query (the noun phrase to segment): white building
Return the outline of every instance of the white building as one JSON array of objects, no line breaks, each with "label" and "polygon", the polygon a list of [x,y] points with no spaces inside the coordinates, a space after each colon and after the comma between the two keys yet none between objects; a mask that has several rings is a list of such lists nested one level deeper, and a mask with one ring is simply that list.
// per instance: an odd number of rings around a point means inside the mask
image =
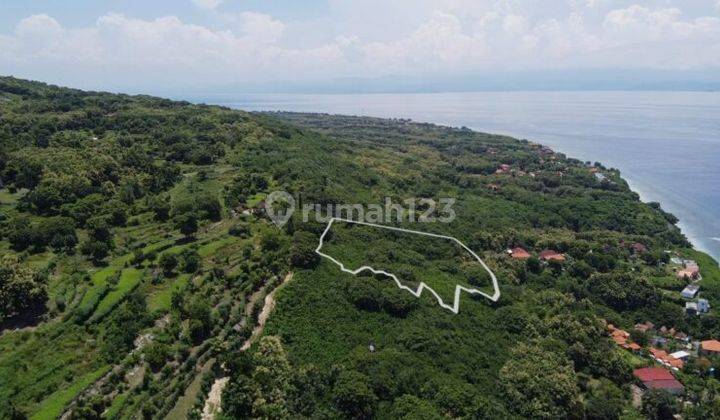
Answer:
[{"label": "white building", "polygon": [[694,284],[690,284],[683,289],[681,293],[682,297],[686,299],[691,299],[695,298],[699,290],[699,285]]},{"label": "white building", "polygon": [[702,299],[698,299],[697,304],[698,312],[701,313],[708,313],[710,309],[710,305],[708,299],[704,299],[700,298]]}]

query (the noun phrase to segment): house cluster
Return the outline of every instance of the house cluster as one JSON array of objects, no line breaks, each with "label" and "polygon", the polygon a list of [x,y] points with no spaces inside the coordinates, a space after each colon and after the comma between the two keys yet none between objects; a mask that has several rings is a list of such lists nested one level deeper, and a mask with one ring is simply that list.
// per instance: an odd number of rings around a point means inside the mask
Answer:
[{"label": "house cluster", "polygon": [[[635,324],[635,329],[639,331],[654,334],[651,344],[647,349],[647,353],[642,352],[643,348],[638,344],[631,341],[629,333],[611,324],[606,325],[612,340],[620,347],[638,354],[646,355],[660,366],[656,365],[633,370],[633,375],[638,381],[642,389],[646,390],[653,389],[663,389],[678,396],[684,392],[684,386],[675,376],[673,372],[682,369],[687,361],[691,358],[701,356],[720,357],[720,340],[708,340],[692,343],[690,339],[686,334],[664,327],[658,329],[650,322]],[[670,340],[675,340],[672,346],[679,349],[671,353],[665,350],[655,347],[659,345],[667,346]]]},{"label": "house cluster", "polygon": [[[691,354],[681,351],[670,354],[663,350],[650,346],[648,350],[650,357],[659,363],[674,370],[682,369],[684,365],[684,361]],[[611,324],[607,324],[607,328],[613,341],[620,347],[633,352],[639,352],[643,348],[638,344],[630,341],[630,334],[626,331],[616,327]],[[663,326],[664,331],[659,331],[662,335],[653,339],[653,343],[661,343],[663,344],[667,342],[667,337],[678,339],[687,340],[687,336],[683,333],[676,332],[672,329],[668,330]],[[654,327],[651,323],[636,325],[636,329],[644,332]]]},{"label": "house cluster", "polygon": [[619,346],[627,350],[635,351],[639,351],[642,347],[636,343],[628,341],[630,336],[628,332],[618,328],[611,324],[608,324],[607,327],[610,333],[612,340]]},{"label": "house cluster", "polygon": [[266,205],[265,200],[261,200],[256,206],[252,207],[247,207],[243,205],[239,205],[235,208],[230,210],[230,214],[233,219],[241,216],[239,215],[254,215],[259,216],[265,214],[266,210]]},{"label": "house cluster", "polygon": [[[556,251],[549,249],[545,249],[539,253],[538,257],[541,261],[550,262],[548,261],[564,262],[566,259],[565,255]],[[529,258],[532,256],[528,251],[521,247],[515,247],[506,251],[513,259],[524,260]]]},{"label": "house cluster", "polygon": [[[639,331],[653,335],[651,342],[647,349],[647,353],[643,352],[642,346],[631,341],[629,333],[611,324],[606,325],[611,338],[620,347],[638,354],[645,355],[661,366],[655,366],[636,369],[633,373],[644,389],[664,389],[674,394],[681,394],[684,390],[684,386],[675,378],[673,371],[681,370],[689,359],[701,356],[720,357],[720,340],[707,340],[699,342],[694,342],[684,333],[671,328],[662,327],[658,329],[650,322],[636,324],[634,328]],[[672,347],[678,350],[669,352],[656,346]]]},{"label": "house cluster", "polygon": [[528,175],[534,178],[537,174],[534,172],[526,173],[528,172],[518,169],[514,169],[508,164],[502,164],[496,169],[495,174],[511,174],[514,176],[523,176]]},{"label": "house cluster", "polygon": [[710,304],[708,300],[699,297],[700,287],[699,282],[702,278],[698,264],[693,260],[682,258],[678,256],[673,256],[670,260],[677,278],[688,282],[687,286],[681,292],[681,296],[686,300],[685,309],[687,315],[693,316],[710,312]]}]

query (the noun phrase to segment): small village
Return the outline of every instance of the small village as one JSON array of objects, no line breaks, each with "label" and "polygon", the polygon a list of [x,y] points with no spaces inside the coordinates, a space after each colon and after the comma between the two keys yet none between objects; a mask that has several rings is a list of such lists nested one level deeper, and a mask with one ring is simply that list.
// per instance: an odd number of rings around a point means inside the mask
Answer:
[{"label": "small village", "polygon": [[[710,360],[720,357],[720,341],[716,339],[696,340],[684,332],[671,327],[656,325],[649,321],[635,324],[630,332],[605,321],[605,326],[611,339],[622,349],[630,353],[637,361],[639,366],[647,365],[633,370],[633,375],[637,382],[632,386],[634,404],[638,407],[645,391],[652,389],[662,389],[682,399],[685,388],[678,375],[689,361],[694,360],[700,366],[704,366],[708,374],[713,374]],[[711,308],[708,300],[700,297],[702,275],[698,263],[694,260],[683,258],[670,251],[664,251],[670,255],[669,264],[659,263],[678,280],[687,284],[679,293],[685,304],[685,315],[689,317],[702,316],[710,313]],[[567,260],[566,255],[551,249],[546,249],[538,253],[537,258],[544,264],[562,264]],[[526,260],[533,257],[532,253],[521,247],[517,246],[506,251],[511,258],[517,260]],[[631,243],[628,248],[636,255],[648,252],[647,246],[640,243]]]}]

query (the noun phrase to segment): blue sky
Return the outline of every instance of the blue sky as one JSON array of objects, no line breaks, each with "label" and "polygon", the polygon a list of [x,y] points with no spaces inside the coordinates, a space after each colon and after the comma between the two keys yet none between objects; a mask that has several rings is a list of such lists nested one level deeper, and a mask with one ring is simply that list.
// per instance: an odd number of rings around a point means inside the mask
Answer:
[{"label": "blue sky", "polygon": [[584,69],[616,71],[644,69],[651,72],[713,72],[720,69],[720,0],[561,0],[287,0],[115,0],[109,1],[73,0],[4,0],[0,5],[0,73],[80,87],[140,91],[148,89],[207,89],[220,86],[264,85],[281,82],[310,83],[349,78],[369,79],[406,77],[413,80],[522,72],[578,72]]}]

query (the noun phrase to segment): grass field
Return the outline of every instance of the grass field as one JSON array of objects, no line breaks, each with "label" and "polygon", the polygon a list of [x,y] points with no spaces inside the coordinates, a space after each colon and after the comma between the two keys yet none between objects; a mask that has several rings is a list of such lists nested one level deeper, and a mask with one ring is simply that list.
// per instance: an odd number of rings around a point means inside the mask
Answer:
[{"label": "grass field", "polygon": [[123,300],[126,295],[138,286],[145,271],[132,268],[128,268],[123,270],[118,283],[113,290],[106,294],[104,298],[98,304],[94,313],[88,322],[95,322],[107,314],[117,305]]},{"label": "grass field", "polygon": [[102,367],[84,376],[67,387],[63,387],[41,402],[39,411],[38,411],[30,417],[33,420],[50,420],[58,418],[62,413],[64,408],[81,392],[105,374],[109,369],[109,367]]},{"label": "grass field", "polygon": [[166,311],[170,309],[172,294],[175,290],[180,290],[186,286],[191,278],[191,274],[181,274],[172,281],[168,280],[169,284],[165,285],[166,286],[148,297],[148,307],[151,312],[160,311]]}]

